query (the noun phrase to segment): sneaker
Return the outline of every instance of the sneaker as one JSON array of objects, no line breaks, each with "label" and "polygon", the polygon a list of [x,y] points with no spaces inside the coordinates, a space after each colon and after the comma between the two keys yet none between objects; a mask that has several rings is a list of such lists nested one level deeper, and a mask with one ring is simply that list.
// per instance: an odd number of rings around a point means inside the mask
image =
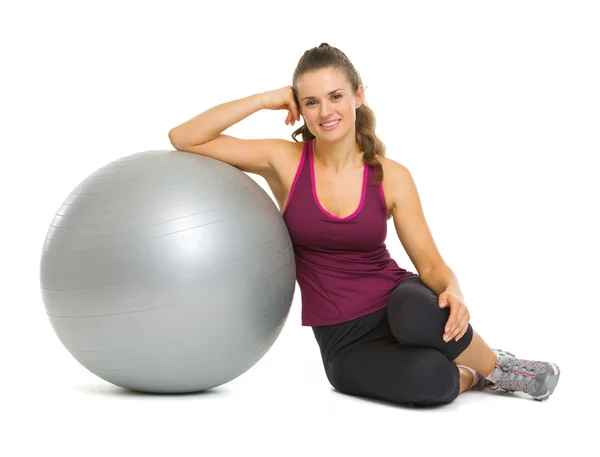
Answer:
[{"label": "sneaker", "polygon": [[529,395],[534,399],[540,401],[546,400],[553,392],[558,382],[560,374],[560,369],[556,364],[549,362],[534,361],[521,359],[517,359],[514,354],[498,349],[493,350],[499,357],[494,370],[490,376],[493,380],[485,380],[485,386],[493,390],[497,389],[501,389],[507,392],[523,392]]},{"label": "sneaker", "polygon": [[[471,388],[481,391],[488,387],[491,390],[495,390],[499,387],[492,382],[488,380],[482,375],[479,373],[479,381],[476,385]],[[497,355],[502,356],[510,356],[515,357],[514,354],[504,351],[500,349],[492,349]]]},{"label": "sneaker", "polygon": [[509,352],[505,351],[501,349],[493,349],[493,352],[502,357],[502,356],[507,357],[505,356],[516,357],[515,355]]}]

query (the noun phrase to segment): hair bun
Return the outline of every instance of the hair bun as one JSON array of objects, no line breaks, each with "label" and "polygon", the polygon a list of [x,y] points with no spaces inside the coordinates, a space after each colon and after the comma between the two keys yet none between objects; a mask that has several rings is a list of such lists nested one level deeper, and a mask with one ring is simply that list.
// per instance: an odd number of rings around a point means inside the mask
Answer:
[{"label": "hair bun", "polygon": [[324,47],[326,47],[331,46],[329,44],[324,42],[325,43],[321,43],[319,47],[319,48]]}]

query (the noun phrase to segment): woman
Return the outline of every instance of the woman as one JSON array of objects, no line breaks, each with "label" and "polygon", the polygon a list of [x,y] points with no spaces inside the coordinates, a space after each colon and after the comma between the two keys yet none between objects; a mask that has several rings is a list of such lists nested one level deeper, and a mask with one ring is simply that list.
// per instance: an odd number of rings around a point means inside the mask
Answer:
[{"label": "woman", "polygon": [[[470,317],[456,278],[439,253],[424,217],[415,183],[406,167],[386,157],[384,146],[375,134],[375,116],[364,102],[364,89],[358,73],[346,55],[336,48],[324,43],[305,52],[294,73],[292,86],[253,95],[216,106],[172,129],[168,136],[175,149],[209,156],[264,178],[275,196],[294,245],[297,279],[302,295],[302,325],[311,326],[319,345],[326,374],[333,387],[344,393],[405,404],[428,405],[448,403],[464,392],[476,386],[523,392],[537,400],[546,400],[552,393],[559,379],[559,368],[553,363],[518,359],[509,353],[491,349],[469,323]],[[305,124],[292,135],[293,141],[278,139],[243,140],[222,134],[224,130],[261,109],[287,110],[286,124],[293,124],[303,118]],[[390,256],[385,244],[387,221],[391,217],[402,244],[419,274],[402,269]]]}]

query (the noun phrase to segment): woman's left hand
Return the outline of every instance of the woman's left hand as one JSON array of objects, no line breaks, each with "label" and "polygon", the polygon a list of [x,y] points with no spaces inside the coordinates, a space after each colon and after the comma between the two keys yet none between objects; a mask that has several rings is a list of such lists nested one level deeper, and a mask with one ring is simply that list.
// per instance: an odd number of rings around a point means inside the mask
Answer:
[{"label": "woman's left hand", "polygon": [[438,296],[439,307],[443,309],[446,307],[450,307],[450,315],[444,330],[443,340],[447,342],[454,338],[457,342],[466,333],[470,319],[470,314],[464,303],[462,296],[452,291],[446,291]]}]

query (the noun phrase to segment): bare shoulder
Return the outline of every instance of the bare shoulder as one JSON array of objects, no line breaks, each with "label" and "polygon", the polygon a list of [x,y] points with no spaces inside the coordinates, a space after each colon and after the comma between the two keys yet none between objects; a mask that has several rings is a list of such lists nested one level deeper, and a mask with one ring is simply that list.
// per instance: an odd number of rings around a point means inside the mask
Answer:
[{"label": "bare shoulder", "polygon": [[402,199],[409,198],[414,195],[415,185],[414,180],[410,171],[404,164],[386,157],[377,157],[382,165],[384,176],[382,184],[387,208],[391,211]]},{"label": "bare shoulder", "polygon": [[280,181],[283,185],[287,181],[290,174],[292,174],[292,181],[301,159],[303,151],[303,143],[282,139],[274,141],[272,150],[269,154],[270,168],[271,174],[270,178]]},{"label": "bare shoulder", "polygon": [[303,151],[303,143],[299,142],[282,139],[273,140],[273,145],[274,149],[270,155],[270,158],[273,166],[277,169],[277,166],[286,165],[290,161],[299,160]]},{"label": "bare shoulder", "polygon": [[288,196],[302,158],[304,142],[298,142],[281,139],[275,141],[269,155],[270,165],[269,172],[263,176],[267,182],[280,208],[284,208],[286,200]]},{"label": "bare shoulder", "polygon": [[387,157],[378,157],[378,159],[382,164],[384,171],[384,175],[386,172],[396,177],[399,175],[410,173],[409,172],[408,168],[403,164],[395,160],[391,159]]}]

